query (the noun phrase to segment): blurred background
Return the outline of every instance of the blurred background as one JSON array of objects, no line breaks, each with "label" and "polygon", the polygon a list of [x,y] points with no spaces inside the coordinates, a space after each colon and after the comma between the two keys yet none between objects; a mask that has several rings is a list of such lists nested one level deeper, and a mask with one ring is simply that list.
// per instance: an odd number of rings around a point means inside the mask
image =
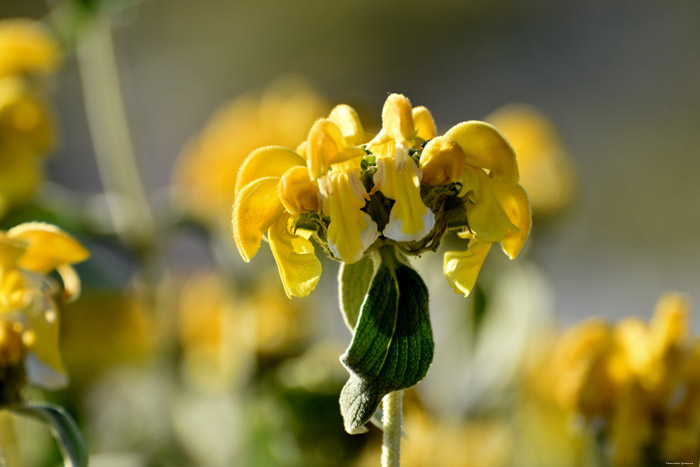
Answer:
[{"label": "blurred background", "polygon": [[[466,300],[452,293],[441,274],[441,255],[423,256],[418,265],[430,288],[436,347],[435,365],[414,397],[421,414],[406,424],[430,434],[440,431],[426,416],[476,415],[481,425],[441,437],[468,437],[476,448],[492,445],[495,459],[480,454],[464,465],[535,465],[497,457],[517,442],[492,421],[494,387],[505,387],[522,358],[525,342],[553,323],[566,327],[595,315],[614,321],[633,314],[648,322],[658,298],[667,290],[681,291],[698,304],[700,205],[696,191],[700,164],[700,4],[696,1],[510,1],[372,2],[257,1],[111,0],[101,6],[112,27],[113,46],[135,158],[158,229],[150,248],[162,258],[154,263],[139,245],[122,246],[117,236],[81,233],[80,226],[100,224],[74,212],[62,218],[60,203],[103,216],[107,205],[86,115],[78,56],[68,44],[59,70],[48,80],[47,91],[58,127],[56,148],[44,164],[47,183],[38,197],[54,202],[8,215],[3,226],[38,213],[72,231],[91,248],[94,257],[79,270],[85,284],[85,297],[65,311],[63,343],[73,385],[56,398],[77,414],[93,452],[104,465],[351,465],[370,451],[368,465],[379,465],[373,447],[382,434],[344,435],[336,400],[346,374],[336,359],[351,338],[337,309],[336,264],[325,260],[322,280],[312,297],[286,302],[269,250],[245,266],[227,234],[228,220],[197,212],[215,197],[187,190],[223,173],[209,155],[187,163],[188,154],[220,151],[228,155],[273,142],[255,139],[243,116],[256,99],[271,103],[293,88],[301,94],[296,111],[284,117],[310,123],[341,101],[356,106],[369,132],[378,130],[382,103],[389,92],[399,92],[431,110],[441,133],[464,120],[497,120],[496,110],[513,103],[528,104],[547,117],[568,182],[561,206],[537,213],[526,253],[512,264],[492,252],[481,277],[483,290]],[[64,21],[41,0],[11,0],[0,3],[0,18],[29,17],[57,25]],[[217,125],[211,116],[218,115],[222,141],[207,143],[197,137]],[[304,138],[276,130],[281,144],[294,146]],[[475,310],[485,310],[493,317],[482,324]],[[239,311],[222,313],[222,302]],[[700,330],[700,319],[693,317],[692,328]],[[238,110],[225,111],[236,98]],[[203,181],[187,179],[197,172]]]}]

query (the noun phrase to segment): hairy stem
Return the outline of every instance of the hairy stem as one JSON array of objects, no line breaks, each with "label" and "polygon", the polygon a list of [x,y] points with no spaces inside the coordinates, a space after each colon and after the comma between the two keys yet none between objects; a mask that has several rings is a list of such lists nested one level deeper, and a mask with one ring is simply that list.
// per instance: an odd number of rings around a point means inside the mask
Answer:
[{"label": "hairy stem", "polygon": [[383,423],[384,427],[383,434],[382,457],[382,467],[400,467],[400,446],[402,430],[403,416],[403,409],[402,405],[403,391],[399,390],[387,394],[383,399]]}]

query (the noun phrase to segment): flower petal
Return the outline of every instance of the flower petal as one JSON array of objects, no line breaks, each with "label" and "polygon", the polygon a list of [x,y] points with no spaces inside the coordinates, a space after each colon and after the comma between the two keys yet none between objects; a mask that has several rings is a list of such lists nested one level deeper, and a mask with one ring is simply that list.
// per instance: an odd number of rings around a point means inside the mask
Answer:
[{"label": "flower petal", "polygon": [[27,222],[14,227],[6,233],[9,238],[25,241],[27,245],[27,250],[18,260],[17,264],[21,268],[43,274],[47,273],[61,265],[75,263],[83,261],[89,257],[89,252],[74,238],[59,228],[53,225],[39,222]]},{"label": "flower petal", "polygon": [[430,112],[425,106],[419,106],[412,109],[412,115],[417,136],[419,138],[425,141],[432,139],[437,135],[436,125]]},{"label": "flower petal", "polygon": [[307,160],[310,177],[315,180],[327,174],[329,167],[333,164],[347,161],[356,157],[362,157],[365,153],[363,149],[353,147],[351,143],[347,141],[340,129],[334,122],[328,119],[321,119],[315,122],[308,134],[306,150]]},{"label": "flower petal", "polygon": [[59,345],[59,321],[57,309],[54,304],[41,294],[40,289],[35,289],[31,306],[22,313],[27,321],[25,330],[22,335],[24,344],[27,350],[27,364],[28,380],[37,385],[49,389],[55,389],[65,386],[68,381],[67,373],[61,357]]},{"label": "flower petal", "polygon": [[465,298],[472,291],[483,263],[491,247],[491,243],[487,242],[482,242],[472,239],[467,250],[462,252],[454,251],[449,251],[444,254],[443,269],[444,274],[448,282],[455,292],[464,294]]},{"label": "flower petal", "polygon": [[450,138],[444,137],[436,137],[431,139],[429,143],[424,148],[420,158],[420,168],[423,174],[423,182],[431,186],[441,186],[458,181],[463,170],[465,162],[465,156],[460,146]]},{"label": "flower petal", "polygon": [[517,227],[512,223],[496,195],[492,183],[494,179],[490,177],[481,169],[465,165],[462,175],[461,181],[463,185],[462,193],[466,194],[465,201],[470,231],[480,240],[487,242],[500,242],[507,236],[510,231],[518,231]]},{"label": "flower petal", "polygon": [[516,157],[514,150],[499,130],[487,123],[478,121],[469,121],[460,123],[452,128],[444,135],[456,141],[462,148],[465,154],[467,164],[476,167],[488,169],[494,176],[507,183],[516,183],[519,179],[519,175]]},{"label": "flower petal", "polygon": [[505,254],[511,259],[516,258],[522,249],[529,235],[532,223],[532,219],[530,203],[527,194],[520,184],[506,184],[496,179],[492,179],[492,186],[499,203],[514,226],[517,227],[517,232],[511,229],[501,241],[501,247]]},{"label": "flower petal", "polygon": [[392,93],[387,99],[384,104],[382,112],[382,128],[388,137],[398,142],[406,142],[414,139],[416,134],[414,124],[411,104],[408,98],[400,94]]},{"label": "flower petal", "polygon": [[328,230],[328,245],[333,254],[346,263],[353,263],[359,260],[370,245],[375,241],[378,236],[377,226],[370,216],[361,210],[366,204],[367,193],[355,173],[339,172],[331,172],[328,177],[330,192],[324,200],[324,211],[331,219]]},{"label": "flower petal", "polygon": [[434,215],[430,209],[426,207],[421,198],[420,191],[421,173],[412,159],[408,158],[406,164],[402,169],[398,169],[390,159],[379,159],[377,163],[378,169],[374,176],[375,188],[379,190],[387,197],[395,200],[390,214],[390,218],[384,230],[382,235],[397,241],[415,241],[421,239],[432,230],[435,222]]},{"label": "flower petal", "polygon": [[305,160],[298,154],[292,150],[281,146],[267,146],[255,150],[248,155],[239,168],[235,188],[236,194],[245,186],[254,181],[266,177],[280,177],[290,168],[294,166],[301,166],[305,165]]},{"label": "flower petal", "polygon": [[337,125],[347,142],[352,146],[358,146],[367,142],[367,133],[364,132],[362,125],[356,111],[350,106],[345,104],[341,104],[332,109],[331,113],[329,114],[328,119]]},{"label": "flower petal", "polygon": [[0,231],[0,269],[5,268],[13,268],[18,260],[26,250],[27,247],[25,242],[10,238],[4,233]]},{"label": "flower petal", "polygon": [[309,178],[308,170],[302,166],[289,168],[280,179],[278,185],[278,194],[281,201],[287,211],[293,214],[298,214],[304,212],[309,212],[318,211],[321,206],[319,195],[319,187],[317,183]]},{"label": "flower petal", "polygon": [[287,296],[303,297],[308,296],[315,287],[320,277],[322,270],[321,263],[316,256],[311,241],[299,235],[292,233],[290,229],[290,215],[284,212],[268,231],[268,236],[271,249],[276,261],[282,282]]},{"label": "flower petal", "polygon": [[243,187],[236,197],[233,207],[232,224],[234,240],[243,259],[247,262],[257,253],[263,234],[279,216],[283,212],[284,208],[278,196],[277,186],[280,179],[276,177],[266,177],[255,181]]}]

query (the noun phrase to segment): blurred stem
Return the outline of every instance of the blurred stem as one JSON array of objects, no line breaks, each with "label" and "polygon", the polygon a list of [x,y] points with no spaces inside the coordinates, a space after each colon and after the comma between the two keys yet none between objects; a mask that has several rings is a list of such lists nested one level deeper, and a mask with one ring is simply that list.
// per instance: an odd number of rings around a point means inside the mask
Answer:
[{"label": "blurred stem", "polygon": [[22,465],[21,460],[14,422],[11,413],[6,410],[0,410],[0,459],[2,462],[0,465],[7,467],[18,467]]},{"label": "blurred stem", "polygon": [[110,214],[116,233],[128,245],[144,248],[152,244],[154,235],[154,221],[143,186],[134,152],[123,102],[110,26],[108,19],[98,15],[90,19],[80,37],[77,47],[77,55],[83,90],[87,118],[100,176],[107,198]]},{"label": "blurred stem", "polygon": [[402,429],[403,415],[402,401],[403,397],[403,390],[388,393],[383,399],[383,423],[384,427],[383,434],[382,457],[381,456],[382,467],[400,467],[400,446]]}]

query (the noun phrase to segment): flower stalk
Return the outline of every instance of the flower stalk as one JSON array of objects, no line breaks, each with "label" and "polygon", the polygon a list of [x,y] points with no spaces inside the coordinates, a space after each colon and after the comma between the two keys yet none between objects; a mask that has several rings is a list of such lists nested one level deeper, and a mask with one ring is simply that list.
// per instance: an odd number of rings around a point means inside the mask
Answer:
[{"label": "flower stalk", "polygon": [[403,390],[390,392],[383,399],[384,418],[383,421],[383,438],[381,462],[382,467],[400,467],[400,448],[403,419]]}]

